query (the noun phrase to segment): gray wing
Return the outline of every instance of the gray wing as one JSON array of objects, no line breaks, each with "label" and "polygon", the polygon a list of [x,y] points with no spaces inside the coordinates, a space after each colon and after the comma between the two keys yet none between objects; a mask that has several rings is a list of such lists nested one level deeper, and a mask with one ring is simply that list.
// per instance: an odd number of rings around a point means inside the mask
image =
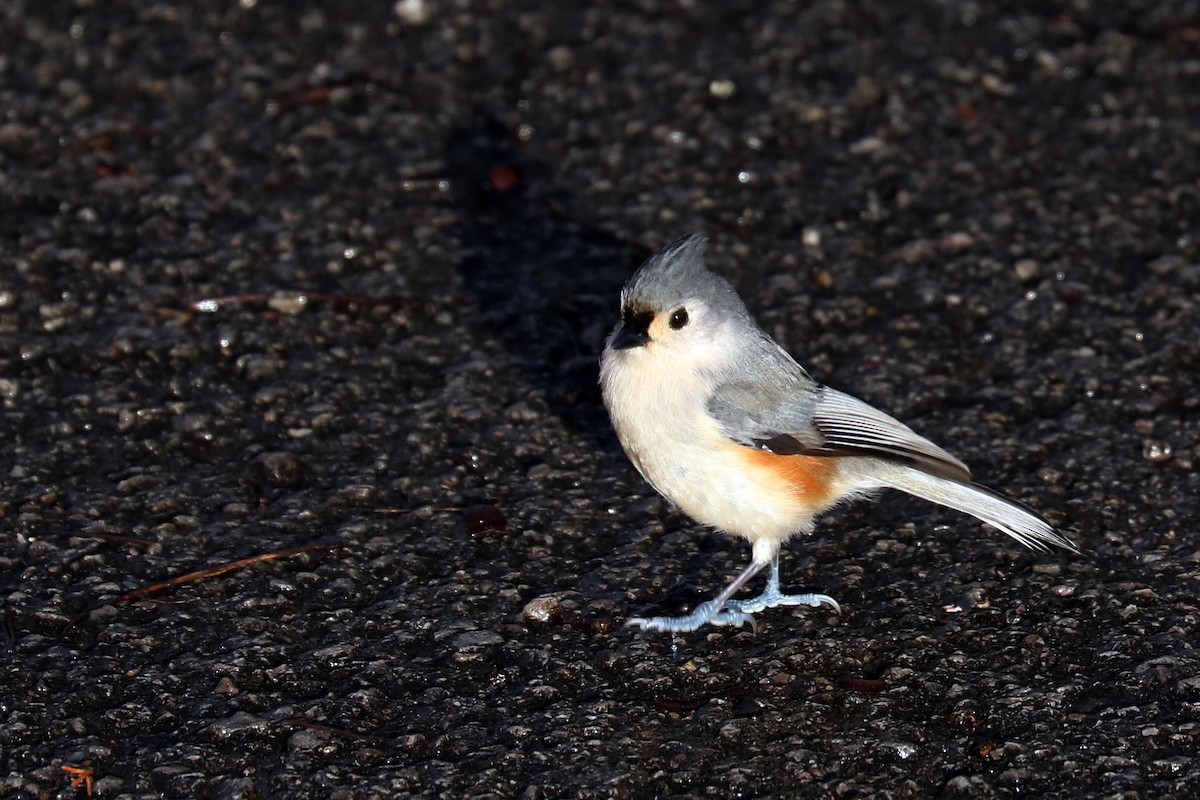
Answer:
[{"label": "gray wing", "polygon": [[716,387],[708,402],[708,409],[730,439],[746,446],[769,450],[782,455],[858,455],[879,457],[908,464],[931,474],[957,481],[970,482],[970,471],[961,461],[890,416],[851,396],[818,384],[779,347],[777,352],[761,352],[756,364],[743,365],[751,375],[772,376],[769,380],[724,382]]}]

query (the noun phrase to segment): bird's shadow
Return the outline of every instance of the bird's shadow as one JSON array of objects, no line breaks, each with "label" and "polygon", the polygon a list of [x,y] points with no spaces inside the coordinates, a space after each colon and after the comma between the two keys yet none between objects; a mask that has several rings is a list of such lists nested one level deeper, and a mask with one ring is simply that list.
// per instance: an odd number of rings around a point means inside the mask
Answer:
[{"label": "bird's shadow", "polygon": [[457,266],[464,289],[476,308],[467,324],[483,337],[499,341],[548,407],[569,429],[600,447],[616,448],[616,441],[609,431],[597,386],[598,360],[605,338],[617,320],[617,293],[634,268],[650,254],[649,249],[581,220],[573,214],[574,199],[555,182],[555,171],[523,150],[516,136],[491,116],[482,115],[460,124],[447,138],[444,169],[451,183],[455,213],[451,232],[463,254]]}]

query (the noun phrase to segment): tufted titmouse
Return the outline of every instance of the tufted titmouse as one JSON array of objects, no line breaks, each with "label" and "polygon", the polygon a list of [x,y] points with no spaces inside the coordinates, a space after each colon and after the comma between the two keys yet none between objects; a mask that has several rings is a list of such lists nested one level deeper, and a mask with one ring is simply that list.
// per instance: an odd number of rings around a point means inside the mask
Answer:
[{"label": "tufted titmouse", "polygon": [[[645,480],[697,522],[749,539],[753,562],[714,599],[681,617],[634,618],[626,624],[676,633],[694,630],[706,623],[741,626],[756,612],[776,606],[825,604],[840,612],[838,602],[823,594],[784,595],[779,588],[780,545],[795,533],[811,533],[814,517],[842,500],[860,497],[878,488],[893,488],[972,515],[1032,548],[1047,552],[1049,544],[1075,551],[1076,547],[1035,513],[971,481],[970,471],[961,461],[886,414],[853,397],[819,384],[757,325],[731,285],[704,265],[704,238],[693,234],[674,242],[644,263],[621,290],[621,320],[607,341],[601,360],[600,379],[604,401],[625,452]],[[733,595],[768,564],[770,569],[764,592],[754,599],[732,600]]]}]

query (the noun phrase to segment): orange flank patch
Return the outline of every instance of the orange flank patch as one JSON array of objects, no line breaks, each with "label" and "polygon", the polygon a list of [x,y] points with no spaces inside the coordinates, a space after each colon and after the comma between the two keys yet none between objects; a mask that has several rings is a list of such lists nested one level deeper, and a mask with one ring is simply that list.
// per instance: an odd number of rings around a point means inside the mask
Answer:
[{"label": "orange flank patch", "polygon": [[823,508],[832,500],[833,485],[836,474],[837,458],[796,455],[779,455],[769,451],[741,446],[741,454],[749,469],[772,474],[780,485],[780,490],[789,492],[795,499],[808,506]]}]

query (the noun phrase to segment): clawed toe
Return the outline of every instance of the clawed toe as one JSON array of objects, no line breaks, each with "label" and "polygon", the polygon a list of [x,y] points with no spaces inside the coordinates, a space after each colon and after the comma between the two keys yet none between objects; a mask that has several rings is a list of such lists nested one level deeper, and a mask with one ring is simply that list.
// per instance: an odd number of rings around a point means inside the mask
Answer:
[{"label": "clawed toe", "polygon": [[783,595],[777,592],[765,592],[758,597],[746,600],[731,600],[726,603],[726,610],[732,609],[747,614],[757,613],[767,609],[783,606],[807,606],[815,608],[826,605],[832,608],[836,613],[841,614],[840,604],[829,595],[817,594]]},{"label": "clawed toe", "polygon": [[795,606],[804,605],[817,608],[825,604],[840,616],[841,608],[838,602],[828,595],[811,593],[792,595],[783,594],[779,588],[778,554],[769,562],[771,570],[766,587],[758,597],[744,600],[732,600],[732,596],[766,564],[755,561],[715,599],[701,604],[691,614],[675,617],[632,618],[625,623],[626,627],[677,633],[690,632],[706,624],[740,627],[748,623],[756,633],[757,629],[753,614],[779,606]]}]

